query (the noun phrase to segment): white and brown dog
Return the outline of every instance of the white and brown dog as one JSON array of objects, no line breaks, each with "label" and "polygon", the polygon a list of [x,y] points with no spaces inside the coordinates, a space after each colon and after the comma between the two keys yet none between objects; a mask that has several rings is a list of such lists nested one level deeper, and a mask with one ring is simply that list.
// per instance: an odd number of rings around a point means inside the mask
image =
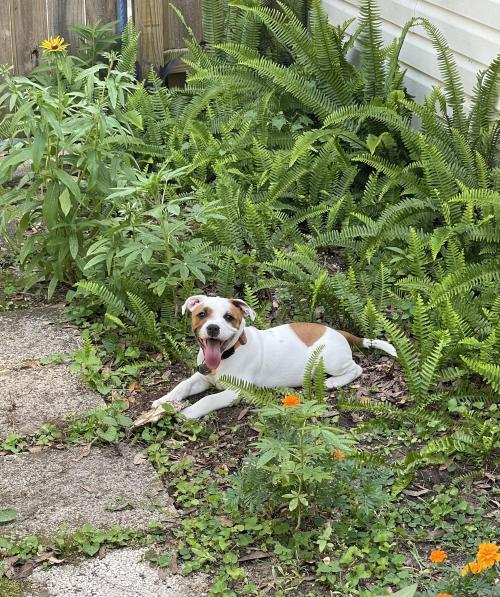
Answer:
[{"label": "white and brown dog", "polygon": [[[317,323],[292,323],[264,330],[245,326],[245,317],[255,320],[255,312],[242,300],[196,295],[188,298],[182,308],[182,314],[189,310],[192,316],[192,329],[200,345],[198,359],[199,371],[180,383],[168,394],[153,402],[153,408],[166,402],[183,400],[217,385],[217,380],[224,375],[250,382],[260,387],[298,387],[302,385],[305,369],[312,352],[319,346],[324,345],[322,356],[326,373],[331,376],[326,379],[326,386],[330,389],[347,385],[361,375],[363,369],[353,361],[350,345],[368,348],[376,348],[396,357],[396,349],[386,341],[363,339],[343,331],[337,331]],[[189,418],[199,418],[215,410],[226,407],[238,399],[238,393],[230,389],[206,396],[180,412]]]}]

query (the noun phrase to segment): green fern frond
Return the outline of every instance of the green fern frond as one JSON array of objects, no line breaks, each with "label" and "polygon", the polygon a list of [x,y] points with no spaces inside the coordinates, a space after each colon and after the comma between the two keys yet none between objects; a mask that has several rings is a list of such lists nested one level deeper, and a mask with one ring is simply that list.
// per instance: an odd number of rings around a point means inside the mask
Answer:
[{"label": "green fern frond", "polygon": [[452,110],[452,126],[459,130],[461,133],[466,134],[466,124],[463,106],[465,99],[465,95],[461,77],[455,61],[453,53],[448,45],[444,36],[431,22],[422,17],[421,22],[429,35],[437,56],[441,74],[445,84],[445,91],[449,106]]},{"label": "green fern frond", "polygon": [[117,65],[117,70],[128,73],[135,76],[135,65],[137,57],[139,33],[138,33],[132,20],[129,20],[126,25],[122,33],[122,45]]},{"label": "green fern frond", "polygon": [[236,392],[244,398],[249,403],[258,407],[264,407],[272,405],[276,402],[276,395],[280,393],[284,394],[288,390],[285,388],[273,388],[275,389],[258,387],[254,384],[231,376],[223,376],[217,380],[222,387]]},{"label": "green fern frond", "polygon": [[367,103],[377,97],[383,97],[384,91],[385,69],[382,36],[382,24],[379,9],[374,0],[362,0],[360,7],[360,25],[362,29],[359,39],[362,68],[365,80],[364,85],[364,98]]},{"label": "green fern frond", "polygon": [[462,355],[461,359],[467,366],[471,370],[484,378],[499,395],[500,393],[500,365],[492,363],[487,363],[468,357]]}]

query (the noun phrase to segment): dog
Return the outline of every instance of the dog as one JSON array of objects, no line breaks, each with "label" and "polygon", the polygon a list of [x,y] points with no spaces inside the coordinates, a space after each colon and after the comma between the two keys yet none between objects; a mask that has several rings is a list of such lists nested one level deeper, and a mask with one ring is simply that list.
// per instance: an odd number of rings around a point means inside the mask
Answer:
[{"label": "dog", "polygon": [[[261,387],[301,387],[306,366],[314,350],[323,345],[322,355],[325,371],[330,376],[324,381],[328,390],[349,384],[361,375],[362,369],[352,358],[351,346],[378,349],[397,357],[395,347],[386,341],[361,338],[344,331],[338,331],[318,323],[291,323],[264,330],[246,326],[246,319],[255,320],[256,314],[244,300],[194,295],[187,299],[182,308],[182,316],[189,310],[192,320],[192,330],[200,346],[197,359],[198,371],[180,383],[169,393],[153,402],[153,408],[170,401],[181,401],[188,397],[205,391],[212,386],[218,386],[217,381],[223,375],[235,377]],[[206,396],[180,412],[188,418],[197,419],[211,412],[228,406],[238,399],[238,391],[226,390]]]}]

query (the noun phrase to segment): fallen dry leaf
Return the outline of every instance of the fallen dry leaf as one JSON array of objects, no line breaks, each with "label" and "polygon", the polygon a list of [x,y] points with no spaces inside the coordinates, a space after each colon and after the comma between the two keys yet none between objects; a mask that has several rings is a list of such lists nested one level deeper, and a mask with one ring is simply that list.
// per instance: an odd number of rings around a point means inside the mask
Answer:
[{"label": "fallen dry leaf", "polygon": [[235,525],[234,524],[233,520],[229,517],[223,515],[219,517],[219,520],[222,527],[232,527]]},{"label": "fallen dry leaf", "polygon": [[269,558],[272,554],[258,550],[257,551],[253,551],[239,558],[238,562],[250,561],[260,559]]},{"label": "fallen dry leaf", "polygon": [[352,412],[354,413],[350,413],[351,418],[355,423],[364,421],[365,417],[362,415],[357,415],[359,414]]},{"label": "fallen dry leaf", "polygon": [[21,566],[20,568],[13,570],[12,574],[9,577],[10,579],[15,580],[26,578],[31,575],[33,571],[36,566],[36,563],[30,561]]},{"label": "fallen dry leaf", "polygon": [[139,452],[141,453],[136,454],[134,458],[133,459],[133,464],[136,465],[141,465],[147,462],[147,459],[143,452]]},{"label": "fallen dry leaf", "polygon": [[[134,429],[151,423],[155,423],[161,419],[166,413],[166,412],[162,405],[145,412],[135,419],[131,428]],[[175,401],[167,403],[174,409],[174,412],[178,412],[182,410],[185,405],[181,402]]]},{"label": "fallen dry leaf", "polygon": [[247,407],[243,409],[242,409],[239,414],[237,418],[238,422],[239,421],[244,417],[245,417],[248,412],[249,412],[250,408],[251,407]]},{"label": "fallen dry leaf", "polygon": [[167,579],[169,575],[169,571],[165,568],[158,568],[157,572],[159,579],[163,581]]},{"label": "fallen dry leaf", "polygon": [[408,495],[412,497],[418,497],[422,495],[424,495],[430,492],[430,490],[425,488],[423,488],[419,490],[404,490],[404,494]]},{"label": "fallen dry leaf", "polygon": [[84,447],[81,454],[78,458],[75,459],[75,462],[78,462],[84,458],[88,457],[90,454],[92,446],[97,440],[97,438],[95,438],[85,446]]},{"label": "fallen dry leaf", "polygon": [[128,386],[127,390],[130,392],[133,392],[142,391],[143,388],[142,387],[139,382],[133,382]]},{"label": "fallen dry leaf", "polygon": [[174,552],[168,566],[171,573],[174,574],[178,574],[179,570],[177,560],[177,554],[178,553]]},{"label": "fallen dry leaf", "polygon": [[31,453],[38,453],[43,451],[47,449],[47,447],[43,446],[32,446],[28,448],[28,451]]},{"label": "fallen dry leaf", "polygon": [[443,464],[439,466],[439,469],[440,471],[447,470],[449,466],[453,463],[453,458],[450,458]]},{"label": "fallen dry leaf", "polygon": [[445,533],[444,529],[436,529],[428,533],[427,538],[429,540],[433,541],[441,538]]}]

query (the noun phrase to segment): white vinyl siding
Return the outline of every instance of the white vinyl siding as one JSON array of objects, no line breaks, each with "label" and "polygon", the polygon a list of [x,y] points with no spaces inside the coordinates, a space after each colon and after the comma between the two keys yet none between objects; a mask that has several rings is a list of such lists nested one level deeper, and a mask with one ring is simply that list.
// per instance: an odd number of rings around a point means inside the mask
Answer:
[{"label": "white vinyl siding", "polygon": [[[500,51],[500,0],[379,0],[378,5],[382,14],[384,39],[386,43],[399,36],[402,26],[412,17],[426,17],[442,32],[455,55],[458,68],[461,74],[466,93],[470,95],[475,84],[477,72],[487,67]],[[432,86],[441,83],[437,59],[432,45],[423,28],[419,26],[411,30],[406,39],[401,55],[401,64],[408,69],[406,79],[409,90],[419,102]],[[360,0],[322,0],[330,20],[334,24],[339,24],[353,17],[358,17]],[[357,24],[352,24],[348,31],[353,31]]]}]

